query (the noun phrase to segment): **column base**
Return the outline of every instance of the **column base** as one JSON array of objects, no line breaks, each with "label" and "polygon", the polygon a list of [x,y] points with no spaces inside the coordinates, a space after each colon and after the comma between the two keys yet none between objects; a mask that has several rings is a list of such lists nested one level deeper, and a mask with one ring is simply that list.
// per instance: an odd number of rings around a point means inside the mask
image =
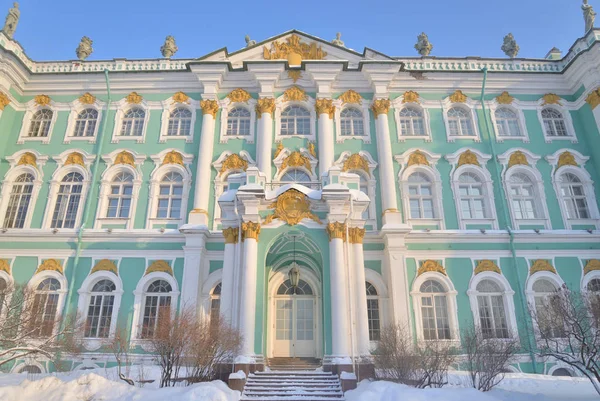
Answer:
[{"label": "column base", "polygon": [[365,379],[375,379],[375,366],[372,358],[368,357],[356,357],[353,365],[352,363],[352,359],[348,357],[330,357],[332,356],[323,358],[323,370],[327,372],[331,372],[337,375],[342,375],[343,372],[354,373],[356,376],[358,382]]},{"label": "column base", "polygon": [[240,371],[244,372],[246,379],[250,373],[265,371],[265,365],[264,361],[260,360],[259,362],[258,360],[254,362],[234,363],[225,363],[217,365],[216,370],[216,379],[229,383],[230,379],[237,379],[235,375],[231,378],[230,377],[231,374],[236,373]]},{"label": "column base", "polygon": [[408,226],[403,223],[402,220],[402,216],[400,212],[396,209],[389,209],[385,211],[384,212],[382,218],[382,223],[385,229],[386,224],[387,225],[397,226],[399,225],[406,226],[408,229]]},{"label": "column base", "polygon": [[188,223],[186,224],[193,225],[197,225],[208,226],[209,221],[208,220],[208,213],[206,210],[200,209],[193,209],[189,214],[188,219]]}]

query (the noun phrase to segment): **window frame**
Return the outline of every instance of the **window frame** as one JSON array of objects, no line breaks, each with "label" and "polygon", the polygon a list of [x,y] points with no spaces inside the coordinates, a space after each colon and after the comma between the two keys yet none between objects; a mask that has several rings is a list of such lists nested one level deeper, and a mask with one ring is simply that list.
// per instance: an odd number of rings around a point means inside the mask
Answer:
[{"label": "window frame", "polygon": [[[372,140],[371,136],[369,107],[368,102],[362,99],[360,103],[343,103],[341,100],[337,99],[332,103],[335,107],[334,118],[336,143],[343,143],[347,140],[354,139],[362,140],[364,144],[370,144]],[[353,108],[359,110],[362,114],[363,127],[364,131],[364,135],[360,136],[347,136],[341,135],[341,115],[342,111],[349,108]]]},{"label": "window frame", "polygon": [[[399,142],[404,142],[407,140],[422,140],[425,142],[432,142],[432,134],[430,126],[430,117],[428,108],[424,107],[421,103],[413,102],[401,103],[403,102],[399,100],[404,98],[403,97],[393,100],[394,116],[396,125],[397,137]],[[422,115],[424,130],[425,135],[419,136],[410,136],[402,134],[401,125],[401,119],[400,112],[407,108],[417,109]]]},{"label": "window frame", "polygon": [[[545,143],[550,143],[556,141],[569,141],[572,143],[577,143],[578,141],[569,110],[565,107],[559,104],[543,104],[542,100],[541,98],[536,107],[538,118],[544,137]],[[560,113],[563,117],[567,134],[566,136],[552,136],[547,132],[542,115],[542,111],[546,109],[551,109]]]},{"label": "window frame", "polygon": [[[557,274],[552,272],[546,271],[538,271],[528,277],[525,288],[525,294],[527,302],[529,309],[530,318],[532,319],[532,324],[535,332],[536,341],[539,341],[539,328],[536,321],[531,316],[531,312],[536,313],[535,304],[535,296],[536,292],[533,290],[533,286],[536,281],[540,279],[544,279],[550,281],[559,289],[565,284],[561,277]],[[531,266],[532,261],[528,259],[528,266]],[[554,267],[554,259],[550,262]]]},{"label": "window frame", "polygon": [[[447,142],[451,143],[458,139],[459,140],[471,140],[479,143],[481,140],[478,124],[478,119],[476,111],[477,105],[475,101],[469,98],[465,102],[459,103],[452,103],[449,96],[442,101],[443,118],[445,126]],[[453,108],[459,108],[466,112],[470,118],[473,131],[473,135],[463,136],[450,136],[450,129],[448,112]]]},{"label": "window frame", "polygon": [[[307,95],[307,100],[303,101],[286,101],[283,95],[276,99],[274,116],[275,128],[275,142],[279,142],[285,139],[297,138],[306,139],[310,141],[316,141],[316,125],[317,117],[315,109],[315,99]],[[282,119],[281,114],[287,107],[291,107],[293,106],[299,106],[305,109],[309,112],[310,123],[310,130],[309,134],[301,135],[281,135],[281,121]]]},{"label": "window frame", "polygon": [[[228,97],[218,102],[221,109],[220,122],[220,143],[228,143],[229,140],[236,139],[244,140],[247,143],[251,144],[255,143],[255,138],[257,119],[256,107],[257,101],[253,98],[247,100],[247,102],[232,102]],[[227,135],[227,125],[229,116],[229,112],[237,108],[242,108],[247,110],[250,114],[250,128],[249,135]]]},{"label": "window frame", "polygon": [[[56,317],[62,316],[66,301],[66,295],[68,291],[68,283],[66,277],[62,274],[56,271],[44,270],[34,275],[27,284],[28,289],[35,294],[38,286],[46,279],[56,279],[60,284],[60,290],[56,291],[58,294],[56,313]],[[52,335],[56,335],[59,329],[58,324],[55,324],[52,331]],[[38,258],[38,262],[41,262],[41,258]]]},{"label": "window frame", "polygon": [[[46,206],[42,228],[56,230],[78,230],[80,227],[85,203],[89,194],[91,175],[87,167],[85,168],[77,164],[71,164],[69,165],[64,165],[56,169],[50,182],[49,189],[48,200]],[[82,187],[80,198],[73,228],[51,228],[55,208],[58,198],[58,194],[64,177],[71,173],[78,173],[82,175],[83,179],[81,183]]]},{"label": "window frame", "polygon": [[[18,146],[27,142],[41,142],[42,144],[46,144],[50,143],[54,129],[56,121],[58,117],[58,112],[63,110],[63,108],[58,106],[52,99],[49,105],[41,106],[35,103],[34,98],[25,104],[26,107],[17,141]],[[28,135],[34,114],[42,110],[48,110],[52,112],[52,117],[51,117],[47,136],[43,137],[29,137]]]},{"label": "window frame", "polygon": [[[444,212],[443,208],[442,187],[441,177],[439,173],[434,167],[423,165],[412,165],[401,170],[399,174],[399,185],[401,192],[400,194],[402,202],[406,222],[412,225],[435,225],[441,230],[445,229]],[[427,176],[431,185],[434,217],[432,218],[412,218],[410,211],[410,199],[409,188],[410,184],[408,178],[416,173],[420,173]]]},{"label": "window frame", "polygon": [[[195,126],[197,117],[197,110],[199,107],[199,101],[189,98],[188,98],[187,103],[179,103],[174,100],[173,97],[171,97],[162,102],[161,125],[158,143],[166,143],[172,140],[183,140],[187,143],[193,143]],[[185,108],[191,112],[191,122],[189,135],[175,136],[169,136],[168,131],[171,115],[177,108]]]},{"label": "window frame", "polygon": [[[546,199],[543,180],[538,170],[532,167],[523,165],[515,165],[505,170],[503,182],[513,227],[519,230],[521,225],[541,225],[546,229],[551,229],[551,224]],[[513,195],[511,190],[512,186],[511,179],[514,174],[524,174],[530,179],[534,192],[533,196],[536,210],[539,216],[533,219],[517,219],[513,205]]]},{"label": "window frame", "polygon": [[[98,132],[103,120],[103,109],[107,104],[96,99],[92,104],[82,104],[79,99],[75,100],[69,104],[71,110],[68,119],[67,128],[64,135],[63,144],[69,144],[73,141],[79,142],[86,141],[91,144],[96,143]],[[98,114],[97,121],[94,130],[93,135],[89,137],[77,137],[73,136],[76,126],[76,124],[79,114],[86,109],[94,109]]]},{"label": "window frame", "polygon": [[[313,156],[304,148],[302,148],[298,151],[309,160],[311,169],[309,170],[303,166],[290,166],[283,169],[282,168],[283,161],[293,152],[289,149],[285,147],[273,161],[273,162],[276,167],[276,171],[272,183],[280,186],[283,185],[289,185],[291,184],[281,182],[281,179],[286,172],[290,169],[299,169],[308,174],[311,179],[310,184],[306,186],[310,188],[312,184],[317,184],[320,182],[315,170],[318,160]],[[303,184],[295,184],[299,186]]]},{"label": "window frame", "polygon": [[[100,183],[99,200],[96,212],[96,217],[94,223],[94,228],[101,228],[105,225],[125,224],[125,229],[132,229],[134,225],[136,212],[139,199],[139,194],[143,181],[140,173],[138,169],[126,164],[119,164],[108,167],[103,173]],[[112,184],[116,176],[122,173],[130,174],[133,178],[131,182],[133,187],[132,192],[129,216],[127,218],[115,217],[107,217],[107,213],[109,205],[108,201]]]},{"label": "window frame", "polygon": [[19,166],[11,167],[4,177],[3,184],[0,193],[0,218],[1,228],[5,228],[6,219],[6,215],[13,189],[17,178],[24,174],[31,174],[34,178],[32,185],[33,185],[28,207],[22,228],[9,228],[10,230],[14,229],[19,230],[31,228],[31,222],[37,205],[38,195],[43,183],[41,172],[33,166],[29,165],[21,165]]},{"label": "window frame", "polygon": [[[493,101],[488,103],[490,116],[496,140],[496,142],[501,143],[507,140],[512,141],[512,140],[519,141],[526,143],[530,142],[529,134],[527,130],[526,122],[523,110],[523,106],[519,101],[515,100],[510,104],[499,104],[495,98]],[[501,137],[497,126],[498,122],[495,112],[501,109],[506,109],[512,111],[516,116],[518,125],[522,135],[518,137],[502,136]]]},{"label": "window frame", "polygon": [[[121,141],[134,141],[137,143],[144,143],[148,128],[148,124],[150,119],[151,110],[145,99],[136,104],[131,104],[126,101],[126,99],[121,99],[121,101],[117,102],[117,110],[115,116],[114,125],[111,143],[115,144]],[[120,135],[124,119],[128,111],[138,108],[145,112],[143,124],[142,135],[140,136],[124,136]]]}]

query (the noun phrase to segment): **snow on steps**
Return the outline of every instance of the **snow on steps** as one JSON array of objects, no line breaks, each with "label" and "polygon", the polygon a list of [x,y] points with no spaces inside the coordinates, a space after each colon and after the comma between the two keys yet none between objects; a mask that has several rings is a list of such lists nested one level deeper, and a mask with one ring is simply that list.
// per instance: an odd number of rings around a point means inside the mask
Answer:
[{"label": "snow on steps", "polygon": [[330,372],[306,371],[271,371],[269,372],[258,372],[249,375],[242,396],[241,400],[254,401],[334,401],[344,400],[343,394],[340,381],[338,377]]}]

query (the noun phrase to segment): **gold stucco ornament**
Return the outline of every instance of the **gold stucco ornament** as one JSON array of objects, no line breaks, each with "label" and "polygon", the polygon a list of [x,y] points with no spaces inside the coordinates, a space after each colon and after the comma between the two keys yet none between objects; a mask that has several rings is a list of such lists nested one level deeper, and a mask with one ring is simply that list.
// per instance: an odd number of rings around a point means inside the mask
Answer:
[{"label": "gold stucco ornament", "polygon": [[10,100],[6,94],[2,92],[0,92],[0,110],[4,110],[5,107],[9,104],[10,104]]},{"label": "gold stucco ornament", "polygon": [[37,160],[36,156],[32,153],[30,152],[26,152],[21,155],[21,156],[18,162],[17,161],[17,165],[30,165],[34,167],[36,167]]},{"label": "gold stucco ornament", "polygon": [[40,95],[36,95],[34,99],[35,104],[36,104],[39,106],[49,106],[51,102],[51,98],[47,95],[42,94]]},{"label": "gold stucco ornament", "polygon": [[361,244],[363,243],[363,239],[366,232],[365,228],[354,227],[350,227],[349,229],[348,227],[348,234],[349,238],[348,239],[350,243],[355,244]]},{"label": "gold stucco ornament", "polygon": [[368,160],[359,154],[358,153],[354,153],[347,158],[344,162],[342,169],[342,171],[347,172],[347,171],[360,169],[364,171],[368,174],[370,174],[370,170]]},{"label": "gold stucco ornament", "polygon": [[600,271],[600,260],[596,259],[591,259],[589,260],[588,260],[584,268],[584,275],[587,274],[592,271]]},{"label": "gold stucco ornament", "polygon": [[284,148],[282,142],[279,142],[276,149],[274,153],[274,159],[276,159],[283,150]]},{"label": "gold stucco ornament", "polygon": [[300,88],[296,86],[293,86],[284,91],[284,100],[287,101],[303,101],[307,100],[307,96],[305,92]]},{"label": "gold stucco ornament", "polygon": [[314,42],[309,44],[301,42],[300,38],[297,34],[293,34],[286,38],[286,42],[273,41],[271,45],[270,49],[266,46],[263,47],[263,58],[266,60],[287,59],[293,65],[299,65],[301,60],[322,60],[328,55],[323,49]]},{"label": "gold stucco ornament", "polygon": [[166,273],[172,276],[173,276],[173,272],[172,268],[169,264],[169,263],[163,260],[155,260],[146,270],[145,275],[147,275],[154,272],[161,272]]},{"label": "gold stucco ornament", "polygon": [[560,102],[561,98],[557,95],[552,93],[547,93],[549,94],[546,94],[542,97],[543,101],[542,106],[552,104],[562,105]]},{"label": "gold stucco ornament", "polygon": [[99,271],[107,271],[111,272],[116,275],[118,275],[118,270],[116,264],[111,260],[107,259],[103,259],[99,261],[98,261],[92,269],[90,273],[91,274],[92,274]]},{"label": "gold stucco ornament", "polygon": [[10,274],[10,264],[8,260],[4,259],[0,259],[0,271],[3,271],[7,273],[8,274]]},{"label": "gold stucco ornament", "polygon": [[260,119],[263,113],[267,113],[272,114],[275,108],[275,99],[273,98],[261,98],[257,100],[256,108],[256,112],[258,116]]},{"label": "gold stucco ornament", "polygon": [[242,235],[244,240],[250,238],[255,239],[258,243],[258,240],[261,229],[260,223],[249,221],[247,222],[243,222],[242,225]]},{"label": "gold stucco ornament", "polygon": [[556,274],[556,271],[554,267],[546,260],[542,259],[537,259],[539,260],[535,260],[530,268],[530,275],[532,275],[537,272],[544,271],[548,271]]},{"label": "gold stucco ornament", "polygon": [[135,160],[132,154],[126,151],[122,151],[116,156],[114,164],[116,165],[121,164],[126,164],[135,167]]},{"label": "gold stucco ornament", "polygon": [[511,103],[515,100],[514,99],[507,91],[503,91],[500,95],[496,97],[496,100],[498,104],[513,104]]},{"label": "gold stucco ornament", "polygon": [[237,227],[228,227],[230,228],[225,228],[222,230],[226,245],[227,244],[234,244],[238,242],[239,234],[239,228]]},{"label": "gold stucco ornament", "polygon": [[492,272],[496,273],[501,274],[501,270],[494,261],[490,260],[480,260],[477,265],[474,271],[475,276],[476,275],[483,272]]},{"label": "gold stucco ornament", "polygon": [[85,167],[84,159],[82,154],[78,152],[71,152],[67,157],[64,164],[66,165],[70,165],[75,164]]},{"label": "gold stucco ornament", "polygon": [[142,96],[137,93],[138,92],[132,91],[126,98],[126,102],[130,104],[140,104],[142,101]]},{"label": "gold stucco ornament", "polygon": [[419,103],[419,96],[417,92],[413,91],[406,91],[403,96],[403,100],[402,103]]},{"label": "gold stucco ornament", "polygon": [[311,141],[312,142],[308,142],[308,150],[312,157],[316,158],[317,156],[316,152],[315,143]]},{"label": "gold stucco ornament", "polygon": [[438,261],[432,260],[427,260],[423,262],[422,263],[418,270],[417,275],[418,276],[419,276],[424,273],[431,272],[435,272],[440,273],[447,276],[446,270],[445,269]]},{"label": "gold stucco ornament", "polygon": [[178,164],[184,166],[183,157],[179,152],[173,150],[164,155],[162,165],[169,164]]},{"label": "gold stucco ornament", "polygon": [[277,200],[270,205],[269,208],[274,209],[274,213],[267,216],[265,219],[264,223],[268,224],[274,220],[279,219],[284,221],[291,226],[299,224],[302,219],[309,219],[321,224],[321,222],[319,218],[310,211],[310,203],[307,196],[298,190],[290,189],[278,196]]},{"label": "gold stucco ornament", "polygon": [[419,150],[415,150],[409,157],[407,164],[407,166],[418,165],[425,165],[429,166],[430,165],[425,155]]},{"label": "gold stucco ornament", "polygon": [[301,78],[301,74],[302,75],[300,70],[288,70],[287,74],[289,78],[293,80],[294,84],[295,83]]},{"label": "gold stucco ornament", "polygon": [[335,110],[335,106],[333,106],[332,99],[322,98],[320,98],[316,100],[315,105],[315,109],[318,115],[324,114],[328,114],[329,118],[333,118],[333,117]]},{"label": "gold stucco ornament", "polygon": [[449,96],[449,100],[453,103],[465,103],[467,100],[467,96],[460,90],[456,90],[453,94]]},{"label": "gold stucco ornament", "polygon": [[174,102],[179,103],[183,103],[188,104],[190,99],[188,95],[181,91],[179,91],[175,93],[172,98]]},{"label": "gold stucco ornament", "polygon": [[353,90],[348,90],[341,95],[340,94],[339,100],[340,100],[344,103],[357,104],[361,104],[362,100],[362,99],[361,95],[357,92]]},{"label": "gold stucco ornament", "polygon": [[573,154],[567,151],[565,151],[559,156],[557,164],[557,168],[568,165],[574,166],[578,166],[578,165]]},{"label": "gold stucco ornament", "polygon": [[217,101],[213,100],[203,100],[200,102],[200,106],[204,115],[210,114],[215,118],[219,108]]},{"label": "gold stucco ornament", "polygon": [[342,239],[344,242],[346,239],[346,224],[341,222],[329,222],[326,227],[326,231],[329,236],[330,241],[334,239]]},{"label": "gold stucco ornament", "polygon": [[593,111],[600,103],[600,87],[594,90],[586,97],[586,101],[590,106]]},{"label": "gold stucco ornament", "polygon": [[228,94],[227,96],[231,102],[238,103],[243,102],[245,103],[252,98],[250,94],[250,93],[243,89],[239,88],[237,88]]},{"label": "gold stucco ornament", "polygon": [[36,274],[42,271],[55,271],[61,274],[63,274],[63,268],[62,263],[55,259],[47,259],[43,261],[43,262],[37,269],[35,273]]},{"label": "gold stucco ornament", "polygon": [[375,99],[371,107],[372,110],[376,117],[381,114],[387,114],[389,110],[390,106],[390,102],[389,99]]},{"label": "gold stucco ornament", "polygon": [[86,93],[79,97],[79,102],[83,104],[90,105],[95,103],[96,101],[96,97],[88,92],[86,92]]},{"label": "gold stucco ornament", "polygon": [[509,168],[515,165],[524,165],[528,166],[529,164],[525,155],[522,151],[516,151],[511,154],[509,159],[508,166]]},{"label": "gold stucco ornament", "polygon": [[477,155],[470,150],[467,149],[466,151],[461,154],[458,160],[458,167],[467,164],[473,165],[480,166],[480,164],[478,160]]},{"label": "gold stucco ornament", "polygon": [[312,170],[310,161],[307,157],[303,155],[298,151],[294,151],[288,156],[284,159],[281,166],[281,171],[289,167],[303,167],[310,171]]},{"label": "gold stucco ornament", "polygon": [[240,155],[236,153],[232,153],[224,160],[220,170],[220,174],[230,170],[241,170],[246,171],[248,167],[248,161],[239,156]]}]

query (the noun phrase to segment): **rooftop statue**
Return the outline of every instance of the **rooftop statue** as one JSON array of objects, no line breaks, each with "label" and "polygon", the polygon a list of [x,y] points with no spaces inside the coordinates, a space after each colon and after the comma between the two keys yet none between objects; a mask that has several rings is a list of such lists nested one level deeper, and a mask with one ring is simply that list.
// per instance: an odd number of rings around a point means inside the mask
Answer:
[{"label": "rooftop statue", "polygon": [[19,5],[18,2],[13,3],[13,8],[9,9],[9,11],[6,17],[5,24],[2,30],[8,37],[12,39],[19,21],[20,15]]},{"label": "rooftop statue", "polygon": [[345,45],[343,41],[341,39],[341,34],[339,31],[337,34],[336,32],[336,37],[333,41],[332,39],[332,44],[339,46],[340,46],[344,47]]},{"label": "rooftop statue", "polygon": [[585,33],[586,33],[595,26],[594,25],[594,24],[596,13],[591,5],[588,4],[588,0],[583,0],[583,4],[582,7],[585,24]]},{"label": "rooftop statue", "polygon": [[250,47],[256,45],[256,41],[251,39],[249,35],[246,35],[245,37],[246,47]]},{"label": "rooftop statue", "polygon": [[519,45],[517,44],[515,39],[512,33],[509,33],[504,37],[503,42],[503,46],[502,44],[501,49],[508,57],[512,58],[514,58],[517,56],[520,49]]},{"label": "rooftop statue", "polygon": [[83,61],[91,55],[93,51],[92,44],[93,42],[89,37],[85,36],[83,36],[77,48],[76,49],[76,54],[79,59]]},{"label": "rooftop statue", "polygon": [[418,52],[421,56],[428,56],[431,52],[433,45],[429,42],[428,37],[423,31],[417,38],[418,40],[414,47]]},{"label": "rooftop statue", "polygon": [[167,58],[171,58],[178,50],[178,48],[175,42],[175,40],[173,36],[169,35],[170,36],[167,36],[163,45],[160,49],[163,56],[163,57]]}]

